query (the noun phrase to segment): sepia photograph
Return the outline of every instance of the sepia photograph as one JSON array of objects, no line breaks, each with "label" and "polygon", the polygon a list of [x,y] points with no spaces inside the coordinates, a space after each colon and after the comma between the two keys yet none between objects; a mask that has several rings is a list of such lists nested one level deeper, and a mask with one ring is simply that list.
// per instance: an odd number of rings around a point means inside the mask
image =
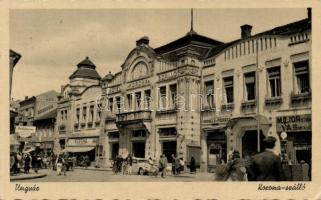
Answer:
[{"label": "sepia photograph", "polygon": [[312,181],[312,94],[312,8],[208,8],[146,9],[15,9],[9,10],[10,102],[10,152],[7,156],[10,164],[10,183],[66,182],[251,182]]}]

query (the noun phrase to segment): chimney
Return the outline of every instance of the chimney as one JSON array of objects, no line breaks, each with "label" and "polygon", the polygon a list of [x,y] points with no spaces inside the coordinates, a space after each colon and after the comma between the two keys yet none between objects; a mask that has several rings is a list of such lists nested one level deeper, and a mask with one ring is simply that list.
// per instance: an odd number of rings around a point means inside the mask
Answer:
[{"label": "chimney", "polygon": [[312,8],[308,7],[310,8],[307,8],[307,15],[309,20],[311,20],[312,12]]},{"label": "chimney", "polygon": [[243,25],[239,28],[241,28],[241,38],[243,39],[251,36],[251,34],[252,26],[247,24]]},{"label": "chimney", "polygon": [[146,36],[143,37],[136,41],[136,46],[140,46],[144,44],[147,45],[149,45],[149,38]]}]

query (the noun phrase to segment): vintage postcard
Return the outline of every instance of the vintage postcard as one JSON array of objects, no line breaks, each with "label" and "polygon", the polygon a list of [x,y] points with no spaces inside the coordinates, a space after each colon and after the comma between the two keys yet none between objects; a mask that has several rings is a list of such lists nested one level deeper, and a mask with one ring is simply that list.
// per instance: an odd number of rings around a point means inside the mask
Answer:
[{"label": "vintage postcard", "polygon": [[1,130],[5,136],[1,144],[1,176],[0,199],[228,199],[317,199],[320,191],[320,164],[319,109],[318,100],[320,95],[319,68],[321,3],[317,1],[285,3],[281,1],[256,3],[226,2],[189,1],[183,6],[175,3],[144,1],[126,3],[122,1],[67,2],[55,1],[0,2],[3,19],[1,61],[4,65],[1,70],[1,87],[8,95],[1,96]]}]

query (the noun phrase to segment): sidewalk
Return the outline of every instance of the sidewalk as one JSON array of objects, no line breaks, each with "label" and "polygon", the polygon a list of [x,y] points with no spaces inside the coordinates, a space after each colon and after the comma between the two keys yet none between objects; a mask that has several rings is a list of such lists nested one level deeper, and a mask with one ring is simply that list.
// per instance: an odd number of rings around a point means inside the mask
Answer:
[{"label": "sidewalk", "polygon": [[10,177],[10,181],[22,180],[31,179],[41,178],[47,176],[47,174],[45,173],[41,173],[41,170],[40,173],[37,173],[31,172],[28,174],[20,173],[16,175],[11,175]]},{"label": "sidewalk", "polygon": [[98,168],[90,166],[91,167],[84,168],[86,167],[73,167],[76,169],[86,170],[99,171],[112,171],[112,168]]}]

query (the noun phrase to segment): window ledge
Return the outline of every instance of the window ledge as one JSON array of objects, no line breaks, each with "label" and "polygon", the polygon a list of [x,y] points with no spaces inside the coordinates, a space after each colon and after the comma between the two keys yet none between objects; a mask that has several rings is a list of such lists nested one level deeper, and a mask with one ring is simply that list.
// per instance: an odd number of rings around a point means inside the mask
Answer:
[{"label": "window ledge", "polygon": [[228,104],[223,104],[221,107],[221,111],[226,111],[226,112],[230,111],[234,109],[234,103],[226,103]]},{"label": "window ledge", "polygon": [[202,112],[205,112],[216,111],[216,107],[206,106],[204,107],[202,107]]},{"label": "window ledge", "polygon": [[166,114],[173,113],[177,112],[177,109],[175,108],[170,108],[172,109],[166,109],[158,110],[157,109],[156,114]]},{"label": "window ledge", "polygon": [[242,108],[253,107],[257,106],[256,105],[256,100],[246,100],[248,101],[243,101],[242,104]]},{"label": "window ledge", "polygon": [[309,101],[311,100],[311,92],[309,92],[305,93],[297,94],[291,93],[291,102],[293,103],[297,103]]},{"label": "window ledge", "polygon": [[282,97],[269,97],[265,99],[265,104],[267,105],[271,105],[282,104],[283,102],[283,101]]}]

